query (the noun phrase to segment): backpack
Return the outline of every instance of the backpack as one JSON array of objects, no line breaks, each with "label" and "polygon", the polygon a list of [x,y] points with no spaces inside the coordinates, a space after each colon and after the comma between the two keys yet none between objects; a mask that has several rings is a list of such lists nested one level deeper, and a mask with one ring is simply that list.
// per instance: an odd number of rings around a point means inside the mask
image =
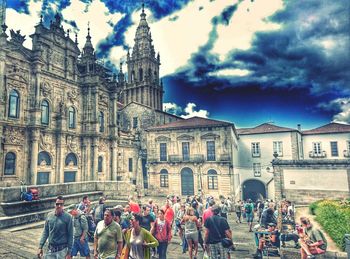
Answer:
[{"label": "backpack", "polygon": [[245,211],[248,215],[249,214],[252,212],[252,205],[251,204],[247,204],[246,206],[245,204]]},{"label": "backpack", "polygon": [[80,215],[79,218],[79,222],[81,226],[81,217],[84,216],[86,217],[88,225],[88,229],[87,234],[88,242],[94,242],[94,235],[96,228],[96,226],[91,216],[84,215]]},{"label": "backpack", "polygon": [[104,204],[100,204],[96,206],[94,213],[95,218],[95,222],[96,224],[104,218]]}]

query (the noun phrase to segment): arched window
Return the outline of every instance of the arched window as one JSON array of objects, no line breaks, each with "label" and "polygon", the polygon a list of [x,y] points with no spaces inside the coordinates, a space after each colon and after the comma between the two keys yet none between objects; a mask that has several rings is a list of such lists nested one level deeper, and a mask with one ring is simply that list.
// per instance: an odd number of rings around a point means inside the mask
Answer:
[{"label": "arched window", "polygon": [[99,129],[99,132],[104,132],[104,113],[102,112],[100,112],[99,117],[99,127],[100,125]]},{"label": "arched window", "polygon": [[131,82],[134,82],[135,80],[135,71],[133,70],[131,74]]},{"label": "arched window", "polygon": [[217,190],[218,188],[218,179],[217,172],[215,170],[211,169],[208,172],[208,189],[210,189]]},{"label": "arched window", "polygon": [[99,173],[103,172],[103,158],[104,157],[100,156],[98,158],[98,171]]},{"label": "arched window", "polygon": [[46,125],[50,124],[49,123],[49,104],[47,100],[43,100],[41,104],[41,124]]},{"label": "arched window", "polygon": [[70,165],[77,166],[78,164],[77,158],[75,154],[73,153],[69,153],[66,157],[65,161],[65,165],[68,166]]},{"label": "arched window", "polygon": [[71,106],[68,111],[68,121],[69,129],[73,129],[76,128],[76,113],[74,107]]},{"label": "arched window", "polygon": [[19,110],[20,98],[18,92],[16,90],[12,90],[10,93],[9,98],[9,104],[8,117],[13,118],[19,118]]},{"label": "arched window", "polygon": [[160,172],[160,187],[169,187],[168,175],[168,171],[166,169],[162,169]]},{"label": "arched window", "polygon": [[143,81],[143,70],[141,67],[139,70],[139,81]]},{"label": "arched window", "polygon": [[45,152],[47,151],[43,151],[39,153],[38,156],[38,165],[41,165],[43,162],[44,160],[45,165],[49,166],[50,164],[51,166],[51,158],[49,154],[50,153]]},{"label": "arched window", "polygon": [[152,72],[150,68],[148,70],[148,74],[149,80],[152,80]]},{"label": "arched window", "polygon": [[13,175],[15,174],[16,164],[16,155],[12,152],[10,152],[6,154],[5,159],[5,166],[4,175]]}]

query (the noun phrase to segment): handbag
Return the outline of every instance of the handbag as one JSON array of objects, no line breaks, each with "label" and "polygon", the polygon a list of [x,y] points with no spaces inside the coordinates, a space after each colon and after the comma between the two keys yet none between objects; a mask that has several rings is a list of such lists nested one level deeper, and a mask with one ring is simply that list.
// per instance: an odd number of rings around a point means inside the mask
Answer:
[{"label": "handbag", "polygon": [[125,245],[122,250],[121,254],[120,259],[128,259],[129,257],[129,252],[130,250],[128,246],[126,245]]}]

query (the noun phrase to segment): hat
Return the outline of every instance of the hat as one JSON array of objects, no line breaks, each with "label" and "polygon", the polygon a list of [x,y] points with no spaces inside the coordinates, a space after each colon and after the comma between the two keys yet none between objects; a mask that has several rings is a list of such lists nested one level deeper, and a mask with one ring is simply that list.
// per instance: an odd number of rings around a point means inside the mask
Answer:
[{"label": "hat", "polygon": [[274,223],[269,223],[268,226],[275,227],[277,225]]}]

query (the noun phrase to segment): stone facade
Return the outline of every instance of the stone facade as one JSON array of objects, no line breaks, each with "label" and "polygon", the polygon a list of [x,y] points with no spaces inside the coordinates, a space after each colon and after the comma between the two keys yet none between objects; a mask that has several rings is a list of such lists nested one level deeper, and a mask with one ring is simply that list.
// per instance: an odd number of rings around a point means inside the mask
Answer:
[{"label": "stone facade", "polygon": [[[31,36],[33,43],[32,50],[23,46],[24,36],[12,30],[10,41],[4,25],[0,40],[0,131],[1,135],[0,170],[1,186],[16,185],[21,181],[32,184],[60,183],[74,181],[113,180],[125,180],[142,185],[142,175],[138,178],[142,165],[140,154],[146,154],[143,142],[143,128],[180,119],[175,116],[162,112],[163,89],[159,77],[160,56],[155,54],[145,12],[142,10],[140,23],[137,30],[132,55],[127,54],[128,78],[124,75],[121,64],[119,74],[115,75],[96,59],[89,30],[83,50],[79,50],[76,37],[73,41],[61,25],[61,17],[57,13],[49,27],[44,26],[42,18]],[[133,128],[134,116],[140,120],[139,126]]]},{"label": "stone facade", "polygon": [[[237,157],[237,141],[237,136],[233,125],[209,126],[197,125],[193,127],[185,127],[181,126],[171,129],[157,129],[157,127],[149,129],[147,136],[148,158],[149,188],[151,194],[167,194],[172,193],[186,195],[196,194],[201,192],[215,196],[220,195],[231,195],[235,193],[234,186],[234,157]],[[209,154],[208,147],[208,142],[212,143],[212,149],[213,153]]]},{"label": "stone facade", "polygon": [[299,204],[308,204],[315,201],[326,198],[345,199],[350,197],[350,160],[324,160],[286,160],[274,159],[272,163],[274,168],[275,198],[279,200],[285,198],[289,200],[295,201]]}]

